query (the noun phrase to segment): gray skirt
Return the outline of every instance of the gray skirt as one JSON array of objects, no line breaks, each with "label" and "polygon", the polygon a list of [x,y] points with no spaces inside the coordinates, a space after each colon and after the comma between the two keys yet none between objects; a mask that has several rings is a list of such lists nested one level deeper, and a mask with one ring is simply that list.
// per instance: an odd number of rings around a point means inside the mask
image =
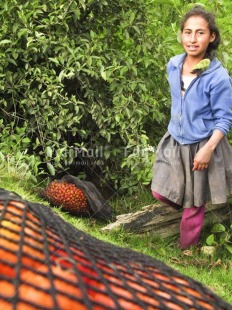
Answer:
[{"label": "gray skirt", "polygon": [[203,204],[210,202],[214,204],[223,204],[227,202],[228,196],[232,194],[232,149],[226,137],[223,138],[217,146],[213,153],[208,169],[192,171],[194,157],[197,152],[208,140],[208,138],[198,143],[187,145],[182,145],[172,138],[172,137],[168,131],[161,140],[157,148],[156,157],[153,167],[153,175],[151,189],[173,202],[185,208],[189,208],[193,206],[199,207]]}]

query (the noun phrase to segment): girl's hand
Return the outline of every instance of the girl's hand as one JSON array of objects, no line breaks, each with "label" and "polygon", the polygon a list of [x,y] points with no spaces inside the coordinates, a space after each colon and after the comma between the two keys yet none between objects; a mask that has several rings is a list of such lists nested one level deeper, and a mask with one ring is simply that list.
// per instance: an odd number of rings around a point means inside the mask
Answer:
[{"label": "girl's hand", "polygon": [[211,157],[215,149],[224,136],[224,134],[220,131],[217,129],[216,129],[208,141],[196,154],[194,159],[193,168],[192,170],[202,170],[207,169],[211,159]]},{"label": "girl's hand", "polygon": [[213,150],[209,148],[208,149],[206,145],[199,150],[195,156],[193,166],[193,171],[196,170],[202,170],[207,169],[213,152]]}]

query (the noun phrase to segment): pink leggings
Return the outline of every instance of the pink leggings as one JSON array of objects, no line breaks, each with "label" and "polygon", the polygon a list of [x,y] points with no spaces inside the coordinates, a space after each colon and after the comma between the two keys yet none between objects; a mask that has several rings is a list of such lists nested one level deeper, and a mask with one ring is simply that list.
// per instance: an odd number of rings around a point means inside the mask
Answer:
[{"label": "pink leggings", "polygon": [[[189,247],[198,243],[200,237],[200,233],[203,225],[205,204],[199,207],[184,208],[180,224],[180,248],[185,249]],[[152,192],[153,196],[157,199],[166,204],[176,209],[180,209],[181,207],[182,206],[176,204],[157,193],[153,191]]]},{"label": "pink leggings", "polygon": [[152,191],[153,196],[158,200],[176,209],[177,209],[177,210],[182,208],[181,206],[173,202],[162,196],[156,192]]}]

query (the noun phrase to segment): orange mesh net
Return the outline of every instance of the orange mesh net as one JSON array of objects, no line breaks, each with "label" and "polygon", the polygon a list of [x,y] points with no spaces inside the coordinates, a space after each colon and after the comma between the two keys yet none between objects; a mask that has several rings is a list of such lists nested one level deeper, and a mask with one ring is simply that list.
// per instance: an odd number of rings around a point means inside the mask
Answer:
[{"label": "orange mesh net", "polygon": [[0,309],[8,310],[13,309],[20,310],[45,309],[73,309],[78,310],[91,309],[95,310],[108,309],[148,310],[157,309],[187,310],[201,309],[211,310],[232,309],[232,307],[200,283],[180,274],[171,268],[160,262],[147,256],[128,249],[124,249],[96,239],[76,229],[58,216],[48,207],[23,200],[18,196],[1,189],[0,194]]}]

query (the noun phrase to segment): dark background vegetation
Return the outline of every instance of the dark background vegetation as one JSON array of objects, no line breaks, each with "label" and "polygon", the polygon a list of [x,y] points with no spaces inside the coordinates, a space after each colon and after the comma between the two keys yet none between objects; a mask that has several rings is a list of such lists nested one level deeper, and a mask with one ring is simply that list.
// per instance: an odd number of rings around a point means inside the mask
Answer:
[{"label": "dark background vegetation", "polygon": [[[107,184],[120,192],[134,193],[140,186],[149,185],[151,178],[151,169],[157,144],[166,130],[169,118],[170,99],[166,76],[166,65],[170,57],[182,51],[178,38],[180,17],[193,5],[195,1],[163,0],[87,0],[61,0],[51,1],[39,0],[19,1],[1,1],[0,8],[0,143],[2,159],[11,156],[20,156],[30,163],[35,177],[39,174],[57,176],[66,173],[93,180],[101,185]],[[232,68],[231,56],[232,48],[231,38],[232,32],[230,13],[232,6],[231,1],[208,0],[201,3],[217,14],[218,22],[222,32],[223,43],[218,55],[231,74]]]}]

